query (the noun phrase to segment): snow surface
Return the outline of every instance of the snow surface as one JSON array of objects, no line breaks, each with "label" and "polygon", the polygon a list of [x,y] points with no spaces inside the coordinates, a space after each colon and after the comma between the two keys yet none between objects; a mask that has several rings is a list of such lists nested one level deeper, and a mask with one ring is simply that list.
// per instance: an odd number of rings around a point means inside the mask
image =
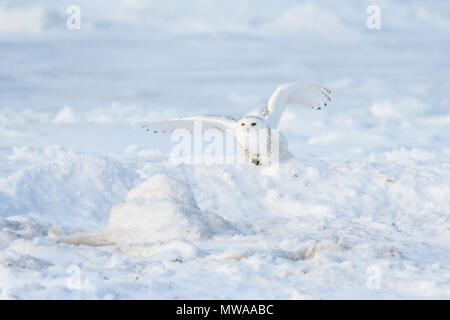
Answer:
[{"label": "snow surface", "polygon": [[[73,2],[43,0],[38,3],[6,0],[0,6],[0,299],[51,298],[88,299],[164,298],[168,299],[223,298],[327,299],[450,298],[450,68],[450,6],[447,1],[375,1],[382,8],[382,28],[378,31],[366,30],[366,9],[373,1],[339,4],[334,1],[280,1],[233,0],[220,4],[216,1],[77,1],[82,13],[82,30],[66,30],[66,8]],[[323,84],[332,89],[334,101],[327,110],[316,111],[290,106],[279,124],[295,157],[270,174],[255,165],[178,164],[167,160],[174,144],[168,136],[152,136],[139,128],[140,122],[200,114],[240,115],[262,107],[277,85],[298,80]]]}]

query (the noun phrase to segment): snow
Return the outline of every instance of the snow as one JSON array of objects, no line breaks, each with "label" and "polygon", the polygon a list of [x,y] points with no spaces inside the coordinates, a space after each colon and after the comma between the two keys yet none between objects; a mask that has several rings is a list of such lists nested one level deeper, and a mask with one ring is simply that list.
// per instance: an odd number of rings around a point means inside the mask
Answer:
[{"label": "snow", "polygon": [[[0,178],[0,211],[2,217],[6,217],[25,214],[30,217],[38,219],[43,222],[56,223],[61,225],[80,228],[81,227],[97,226],[97,223],[107,219],[111,205],[118,203],[126,195],[127,191],[132,185],[136,175],[111,159],[80,155],[69,152],[64,153],[56,149],[58,158],[43,164],[33,165],[20,170],[5,178]],[[55,150],[46,149],[43,154],[55,155]],[[15,150],[14,160],[20,151]],[[28,154],[22,150],[22,154]]]},{"label": "snow", "polygon": [[[446,1],[376,1],[382,11],[382,30],[367,31],[365,17],[370,1],[341,5],[329,0],[311,2],[238,0],[220,4],[215,1],[77,1],[82,13],[82,30],[66,30],[66,9],[73,2],[44,0],[36,4],[6,0],[0,6],[0,299],[127,299],[134,298],[199,299],[331,299],[450,298],[450,100],[449,53],[450,7]],[[271,172],[250,164],[181,164],[168,160],[175,143],[169,136],[149,135],[140,128],[140,122],[201,114],[242,115],[262,107],[277,85],[298,80],[322,84],[333,90],[333,102],[327,110],[316,111],[289,106],[279,125],[295,157]]]},{"label": "snow", "polygon": [[33,33],[39,33],[42,29],[45,23],[44,10],[41,8],[31,8],[22,10],[14,9],[6,9],[0,7],[0,33],[16,33],[20,32]]},{"label": "snow", "polygon": [[232,225],[220,217],[208,212],[202,212],[199,208],[188,184],[182,181],[178,181],[166,175],[156,174],[127,193],[125,202],[112,208],[108,224],[105,229],[98,232],[83,234],[75,234],[62,239],[62,241],[77,244],[102,245],[106,243],[111,244],[131,243],[164,242],[175,240],[200,240],[222,232],[227,233],[228,229],[232,229]]},{"label": "snow", "polygon": [[75,123],[76,121],[76,116],[73,110],[68,106],[66,106],[63,108],[58,112],[53,120],[56,123]]},{"label": "snow", "polygon": [[[27,169],[27,174],[13,175],[19,183],[27,177],[32,189],[1,194],[9,206],[1,208],[1,264],[5,269],[2,284],[11,299],[32,297],[39,292],[49,298],[108,298],[112,294],[114,298],[316,298],[447,298],[450,292],[448,274],[450,266],[449,229],[450,165],[435,168],[419,165],[410,167],[394,164],[359,162],[332,163],[309,159],[295,159],[283,164],[275,175],[262,174],[261,169],[253,165],[230,165],[226,166],[155,163],[145,165],[140,172],[140,179],[131,186],[129,181],[136,181],[134,175],[115,163],[98,177],[99,166],[109,167],[102,159],[78,157],[73,162],[53,171],[53,176],[74,166],[81,168],[51,181],[62,194],[58,197],[51,194],[45,197],[36,191],[48,179],[48,165],[40,165]],[[81,289],[67,290],[67,269],[73,264],[81,270]],[[379,268],[381,275],[381,289],[371,290],[366,286],[367,270],[372,266]],[[110,187],[104,180],[118,185],[117,190],[103,190]],[[112,207],[109,216],[101,205]],[[21,203],[21,207],[12,209],[11,205]],[[129,191],[125,197],[122,192],[128,186]],[[89,176],[81,172],[91,170]]]}]

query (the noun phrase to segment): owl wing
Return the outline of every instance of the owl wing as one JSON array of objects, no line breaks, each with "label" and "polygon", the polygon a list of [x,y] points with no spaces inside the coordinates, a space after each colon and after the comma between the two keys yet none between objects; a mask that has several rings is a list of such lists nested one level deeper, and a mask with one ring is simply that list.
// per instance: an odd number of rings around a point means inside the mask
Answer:
[{"label": "owl wing", "polygon": [[260,111],[261,115],[267,118],[269,126],[272,128],[277,128],[282,115],[287,106],[291,104],[297,104],[319,110],[322,108],[327,106],[331,100],[330,96],[331,91],[323,86],[311,84],[306,84],[297,82],[293,82],[279,86],[268,100],[267,106]]},{"label": "owl wing", "polygon": [[165,133],[172,132],[178,129],[184,129],[193,132],[196,124],[198,125],[201,124],[202,133],[209,129],[217,129],[224,132],[228,129],[232,129],[234,127],[235,119],[229,117],[210,115],[212,116],[200,116],[186,117],[155,122],[148,122],[143,124],[142,128],[146,129],[146,131],[154,133]]}]

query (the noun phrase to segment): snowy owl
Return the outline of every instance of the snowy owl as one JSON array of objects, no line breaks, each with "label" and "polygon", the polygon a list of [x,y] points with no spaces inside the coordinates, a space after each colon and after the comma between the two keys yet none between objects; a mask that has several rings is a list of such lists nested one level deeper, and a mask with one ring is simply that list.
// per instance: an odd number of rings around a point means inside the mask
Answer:
[{"label": "snowy owl", "polygon": [[[186,117],[156,122],[151,122],[145,123],[142,127],[149,132],[156,133],[161,133],[172,132],[177,129],[185,129],[190,131],[194,131],[194,123],[201,120],[203,133],[209,129],[217,129],[223,132],[232,132],[236,140],[239,149],[245,153],[246,160],[257,165],[268,163],[276,150],[277,156],[280,160],[292,158],[292,154],[289,152],[286,138],[277,130],[282,115],[288,105],[295,104],[313,108],[319,110],[327,106],[331,100],[330,96],[331,91],[323,86],[317,85],[294,82],[279,86],[274,92],[269,99],[266,106],[258,112],[250,113],[242,117],[236,118],[215,115]],[[256,135],[255,132],[263,132],[263,135]],[[260,150],[268,150],[264,153]],[[264,139],[257,138],[264,137]]]}]

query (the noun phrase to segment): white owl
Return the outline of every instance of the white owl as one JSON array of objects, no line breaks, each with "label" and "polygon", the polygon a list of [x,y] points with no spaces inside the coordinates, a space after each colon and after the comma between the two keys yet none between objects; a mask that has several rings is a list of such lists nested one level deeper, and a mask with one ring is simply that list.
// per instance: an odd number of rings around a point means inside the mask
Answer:
[{"label": "white owl", "polygon": [[282,115],[288,105],[295,104],[313,108],[319,110],[327,106],[331,100],[330,95],[332,91],[322,86],[318,85],[295,82],[279,86],[269,99],[266,106],[256,113],[251,113],[239,118],[212,115],[206,116],[198,116],[186,117],[156,122],[150,122],[143,125],[148,132],[157,133],[161,133],[172,132],[177,129],[185,129],[190,131],[194,131],[194,125],[195,121],[202,121],[202,132],[204,132],[209,129],[217,129],[223,132],[232,132],[241,151],[245,153],[247,161],[257,165],[268,163],[274,155],[273,149],[280,160],[291,158],[292,154],[288,151],[286,138],[277,130]]}]

